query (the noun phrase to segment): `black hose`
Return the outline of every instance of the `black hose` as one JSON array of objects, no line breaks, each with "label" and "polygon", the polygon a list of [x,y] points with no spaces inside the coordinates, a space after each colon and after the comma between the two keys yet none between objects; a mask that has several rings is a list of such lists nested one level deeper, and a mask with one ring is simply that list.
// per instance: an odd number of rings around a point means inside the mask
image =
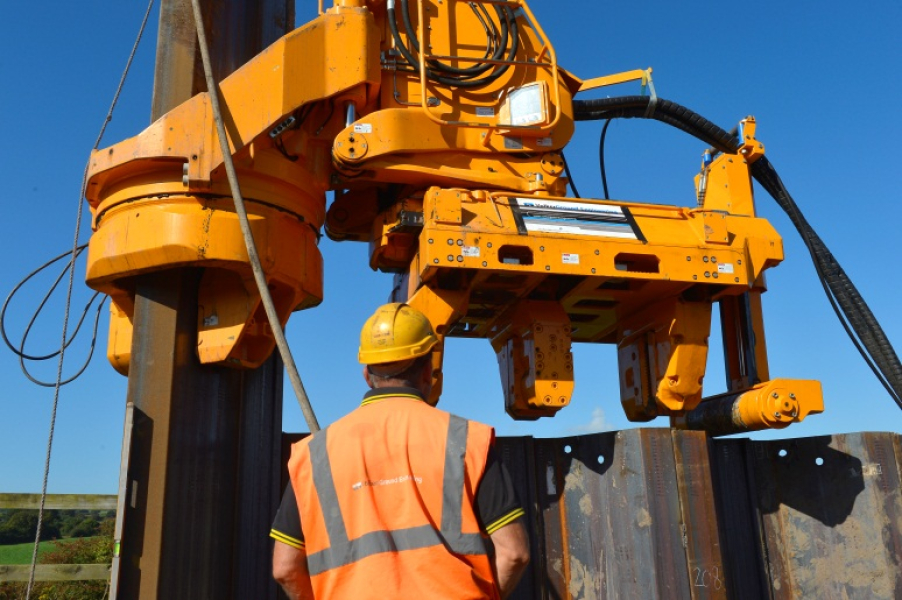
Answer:
[{"label": "black hose", "polygon": [[[761,157],[752,165],[751,172],[755,180],[770,194],[789,217],[799,233],[810,253],[817,273],[830,303],[852,342],[894,401],[902,408],[902,363],[871,310],[839,263],[805,218],[772,165],[765,157]],[[665,99],[657,98],[654,107],[649,108],[650,98],[641,95],[574,102],[575,121],[620,118],[649,118],[664,122],[689,133],[721,152],[736,153],[741,146],[735,136],[685,107]]]},{"label": "black hose", "polygon": [[612,119],[607,119],[602,129],[599,144],[599,160],[600,172],[602,181],[605,201],[610,199],[610,197],[606,175],[605,154],[605,147],[606,135]]},{"label": "black hose", "polygon": [[578,191],[576,187],[570,170],[568,161],[564,155],[563,151],[560,152],[561,156],[564,167],[565,173],[568,179],[568,182],[575,197],[578,198],[582,198]]},{"label": "black hose", "polygon": [[[486,67],[483,72],[495,67],[493,72],[477,78],[478,74],[468,73],[466,69],[458,69],[430,59],[427,63],[426,74],[427,78],[447,86],[462,88],[473,88],[482,87],[496,80],[508,70],[509,65],[477,65],[469,69]],[[510,37],[510,49],[506,61],[513,61],[519,48],[519,35],[516,16],[509,7],[495,7],[501,26],[501,39],[496,50],[500,50],[498,57],[502,56]],[[418,71],[419,61],[407,47],[400,36],[394,2],[389,2],[387,10],[387,21],[396,47],[406,61]],[[402,10],[407,36],[419,53],[419,46],[410,21],[407,0],[401,0]],[[458,74],[454,72],[464,72],[459,77],[447,76]]]}]

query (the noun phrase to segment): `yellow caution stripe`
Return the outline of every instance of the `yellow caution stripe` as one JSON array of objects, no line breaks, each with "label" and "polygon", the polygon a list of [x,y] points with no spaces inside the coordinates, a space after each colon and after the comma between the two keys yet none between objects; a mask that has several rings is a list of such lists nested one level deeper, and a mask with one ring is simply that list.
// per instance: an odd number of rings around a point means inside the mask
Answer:
[{"label": "yellow caution stripe", "polygon": [[486,533],[490,535],[501,528],[511,523],[517,519],[525,515],[525,512],[523,508],[517,508],[506,515],[498,519],[492,523],[486,526]]},{"label": "yellow caution stripe", "polygon": [[395,393],[390,394],[370,396],[361,402],[361,406],[366,406],[373,403],[390,398],[409,398],[421,401],[424,400],[420,396],[413,394]]},{"label": "yellow caution stripe", "polygon": [[298,549],[304,549],[305,545],[304,541],[294,538],[272,528],[270,532],[270,537],[280,542],[295,548]]}]

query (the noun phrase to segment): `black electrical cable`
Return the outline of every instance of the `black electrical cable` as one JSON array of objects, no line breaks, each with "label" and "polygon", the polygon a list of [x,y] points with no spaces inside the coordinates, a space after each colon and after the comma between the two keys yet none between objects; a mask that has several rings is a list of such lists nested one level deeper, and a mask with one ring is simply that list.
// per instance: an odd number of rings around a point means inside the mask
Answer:
[{"label": "black electrical cable", "polygon": [[[5,321],[6,311],[15,294],[32,278],[44,270],[65,257],[71,257],[72,252],[68,251],[46,262],[23,278],[9,293],[0,310],[0,335],[9,349],[18,356],[30,360],[36,361],[45,360],[59,355],[60,350],[48,355],[36,356],[24,353],[24,344],[28,330],[42,310],[48,299],[69,269],[68,265],[62,270],[35,311],[19,347],[14,346],[7,335]],[[68,348],[77,334],[84,319],[83,315],[71,337],[64,344],[64,348]],[[81,245],[76,250],[76,258],[83,252],[87,245]]]},{"label": "black electrical cable", "polygon": [[[24,363],[24,360],[20,357],[20,367],[26,377],[32,382],[42,387],[52,388],[69,384],[79,378],[85,371],[91,362],[96,345],[97,333],[98,333],[100,316],[104,305],[108,297],[104,295],[97,307],[92,332],[92,337],[87,357],[81,367],[70,378],[60,381],[59,383],[42,381],[31,375]],[[101,294],[97,292],[92,297],[85,309],[86,313],[92,302]]]},{"label": "black electrical cable", "polygon": [[[766,157],[761,157],[751,166],[752,175],[786,213],[800,234],[810,253],[816,270],[831,306],[856,348],[895,402],[902,408],[902,365],[893,347],[865,301],[838,262],[805,218]],[[641,95],[574,102],[575,120],[591,120],[621,118],[650,118],[664,122],[680,129],[711,145],[718,152],[736,153],[742,146],[733,133],[729,133],[685,107],[659,97],[649,112],[649,98]]]},{"label": "black electrical cable", "polygon": [[607,131],[612,119],[607,119],[602,129],[599,144],[599,160],[600,172],[602,181],[605,200],[609,200],[610,196],[608,186],[606,175],[605,156],[604,149],[605,151],[605,143]]},{"label": "black electrical cable", "polygon": [[[8,295],[0,309],[0,335],[7,346],[18,358],[22,372],[32,382],[43,387],[55,387],[56,383],[39,380],[30,373],[24,361],[39,362],[58,357],[62,350],[43,355],[35,355],[25,352],[25,347],[33,326],[62,279],[70,271],[71,263],[67,264],[58,275],[34,311],[23,333],[18,346],[13,345],[8,336],[5,320],[7,311],[12,300],[23,286],[34,277],[63,258],[72,257],[72,251],[67,251],[41,265],[23,278]],[[97,307],[92,334],[92,339],[87,359],[74,375],[60,382],[61,386],[70,383],[79,377],[86,369],[91,360],[95,348],[101,310],[107,298],[103,297]],[[77,337],[93,303],[100,296],[100,292],[95,292],[85,306],[74,330],[64,343],[63,350],[67,349]],[[80,256],[88,245],[77,246],[75,256]]]},{"label": "black electrical cable", "polygon": [[560,152],[563,163],[566,175],[568,179],[569,184],[573,193],[576,198],[582,198],[578,191],[575,185],[569,166],[567,159],[564,155],[563,151]]}]

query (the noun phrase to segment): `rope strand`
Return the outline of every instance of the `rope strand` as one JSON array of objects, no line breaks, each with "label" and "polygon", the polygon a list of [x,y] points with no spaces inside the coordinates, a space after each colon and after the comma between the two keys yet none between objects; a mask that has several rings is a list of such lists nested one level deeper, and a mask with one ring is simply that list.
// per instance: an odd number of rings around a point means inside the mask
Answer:
[{"label": "rope strand", "polygon": [[[52,408],[43,476],[41,497],[28,583],[26,591],[26,600],[30,600],[33,588],[46,499],[56,418],[59,401],[59,394],[61,386],[71,299],[74,284],[75,264],[78,254],[80,230],[87,179],[90,163],[90,159],[84,169],[78,203],[73,245],[69,265],[69,276],[62,330],[62,336]],[[114,111],[147,23],[154,1],[150,0],[135,41],[108,112],[92,150],[97,150]]]}]

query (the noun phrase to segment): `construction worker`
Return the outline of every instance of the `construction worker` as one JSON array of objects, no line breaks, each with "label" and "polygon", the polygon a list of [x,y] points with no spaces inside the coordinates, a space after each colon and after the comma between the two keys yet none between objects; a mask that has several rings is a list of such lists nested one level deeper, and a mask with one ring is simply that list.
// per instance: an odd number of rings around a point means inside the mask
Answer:
[{"label": "construction worker", "polygon": [[273,574],[289,598],[386,599],[503,599],[512,592],[529,562],[528,538],[522,520],[524,513],[515,496],[509,476],[493,450],[493,428],[440,411],[429,401],[433,371],[431,352],[439,341],[425,316],[407,304],[394,303],[380,307],[362,328],[359,358],[369,388],[360,407],[327,428],[293,445],[288,467],[291,480],[270,533],[274,539]]}]

